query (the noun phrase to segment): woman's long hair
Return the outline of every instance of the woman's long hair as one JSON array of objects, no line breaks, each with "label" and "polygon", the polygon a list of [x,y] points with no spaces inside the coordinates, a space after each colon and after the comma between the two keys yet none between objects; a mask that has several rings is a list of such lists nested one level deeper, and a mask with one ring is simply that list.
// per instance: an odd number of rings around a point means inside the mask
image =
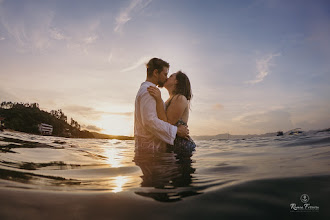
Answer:
[{"label": "woman's long hair", "polygon": [[180,94],[186,97],[188,101],[191,100],[192,96],[192,93],[190,81],[186,74],[181,71],[179,71],[176,73],[176,77],[177,83],[175,89],[173,92],[175,94]]}]

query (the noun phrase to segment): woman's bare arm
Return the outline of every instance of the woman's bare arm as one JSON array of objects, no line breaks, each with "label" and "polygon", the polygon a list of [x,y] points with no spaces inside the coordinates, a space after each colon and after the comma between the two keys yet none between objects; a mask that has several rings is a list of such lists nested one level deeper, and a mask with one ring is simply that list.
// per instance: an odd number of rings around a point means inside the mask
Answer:
[{"label": "woman's bare arm", "polygon": [[158,118],[163,121],[168,122],[168,120],[164,107],[164,103],[161,97],[161,94],[159,89],[155,87],[150,86],[147,90],[148,90],[149,94],[155,98],[156,102],[156,109]]},{"label": "woman's bare arm", "polygon": [[164,108],[164,104],[163,100],[156,100],[156,106],[157,114],[158,118],[166,122],[168,122],[168,119]]}]

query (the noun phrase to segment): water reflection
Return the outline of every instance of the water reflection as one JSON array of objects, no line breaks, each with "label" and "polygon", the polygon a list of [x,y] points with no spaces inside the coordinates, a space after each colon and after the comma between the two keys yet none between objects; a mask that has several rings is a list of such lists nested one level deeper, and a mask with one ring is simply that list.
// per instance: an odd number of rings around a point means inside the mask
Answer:
[{"label": "water reflection", "polygon": [[180,151],[167,147],[168,148],[158,149],[155,153],[155,150],[135,150],[135,155],[134,160],[135,164],[141,168],[143,174],[141,177],[142,181],[141,186],[146,188],[140,188],[141,191],[136,191],[135,193],[142,196],[149,197],[162,202],[169,202],[178,201],[185,197],[199,194],[196,189],[191,186],[192,182],[192,174],[196,171],[192,166],[192,159],[191,161],[192,152],[185,151]]},{"label": "water reflection", "polygon": [[104,148],[104,153],[107,159],[106,160],[107,163],[112,167],[121,167],[121,162],[123,158],[124,157],[120,156],[121,154],[121,149],[116,148],[111,146],[111,147]]},{"label": "water reflection", "polygon": [[128,180],[128,177],[124,176],[118,176],[114,178],[114,184],[115,186],[114,189],[111,191],[115,193],[123,191],[123,187]]}]

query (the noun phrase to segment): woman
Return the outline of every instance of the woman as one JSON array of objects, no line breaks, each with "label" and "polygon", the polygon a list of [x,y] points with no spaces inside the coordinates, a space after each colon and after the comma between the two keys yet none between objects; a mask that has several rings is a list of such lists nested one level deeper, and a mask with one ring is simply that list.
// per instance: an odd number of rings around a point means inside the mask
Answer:
[{"label": "woman", "polygon": [[[189,106],[191,98],[192,98],[191,87],[189,79],[183,72],[179,71],[171,75],[165,83],[164,86],[168,91],[170,96],[166,103],[165,102],[166,107],[164,110],[164,103],[161,97],[161,93],[159,89],[155,87],[148,87],[148,91],[150,95],[154,97],[156,101],[156,105],[157,113],[158,118],[171,124],[177,126],[181,125],[179,124],[187,125],[188,120],[189,116]],[[189,139],[185,139],[177,136],[172,147],[174,151],[178,154],[190,152],[194,150],[196,146],[192,139],[189,136]]]}]

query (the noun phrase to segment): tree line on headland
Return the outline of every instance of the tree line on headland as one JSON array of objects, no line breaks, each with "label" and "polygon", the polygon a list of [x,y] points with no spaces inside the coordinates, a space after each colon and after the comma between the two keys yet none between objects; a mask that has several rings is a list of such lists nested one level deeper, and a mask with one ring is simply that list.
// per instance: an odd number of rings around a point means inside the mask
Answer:
[{"label": "tree line on headland", "polygon": [[52,135],[62,137],[85,138],[119,139],[123,140],[128,139],[132,139],[132,137],[122,136],[117,136],[102,134],[96,132],[92,132],[85,130],[81,130],[81,125],[75,120],[72,117],[69,124],[67,117],[61,109],[56,110],[52,110],[49,112],[40,109],[38,103],[29,103],[7,102],[3,101],[0,105],[0,117],[3,117],[4,119],[5,128],[10,129],[17,131],[34,134],[40,134],[38,127],[39,124],[43,123],[48,124],[53,126],[53,130]]}]

